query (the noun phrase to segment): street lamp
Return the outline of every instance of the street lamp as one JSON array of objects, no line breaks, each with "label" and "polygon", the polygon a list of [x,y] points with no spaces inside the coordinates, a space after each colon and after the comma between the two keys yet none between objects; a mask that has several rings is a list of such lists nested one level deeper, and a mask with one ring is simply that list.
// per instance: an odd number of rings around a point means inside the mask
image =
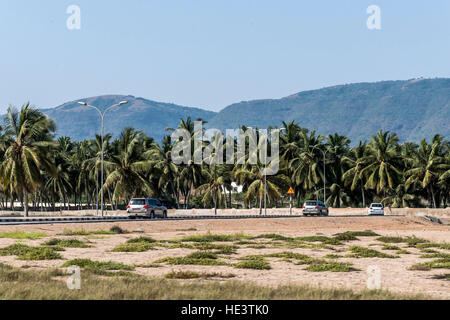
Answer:
[{"label": "street lamp", "polygon": [[[109,107],[103,112],[98,108],[94,106],[90,105],[85,102],[80,101],[78,104],[96,109],[99,114],[100,114],[101,118],[101,216],[103,217],[104,213],[103,194],[103,186],[104,172],[103,174],[104,169],[103,165],[104,157],[104,142],[103,144],[104,136],[104,118],[106,113],[113,108],[119,106],[123,105],[128,103],[128,101],[122,101]],[[98,200],[98,195],[97,198]]]},{"label": "street lamp", "polygon": [[[323,173],[324,179],[324,204],[326,204],[326,170],[325,172],[326,168],[325,164],[326,158],[326,153],[331,150],[329,148],[324,151],[321,149],[317,149],[320,150],[322,152],[323,156],[323,167],[324,175]],[[314,149],[320,146],[319,145],[313,146],[310,146],[310,148],[312,147],[312,150],[310,151],[314,151]],[[335,149],[339,146],[334,146],[336,147],[331,148],[331,149]]]}]

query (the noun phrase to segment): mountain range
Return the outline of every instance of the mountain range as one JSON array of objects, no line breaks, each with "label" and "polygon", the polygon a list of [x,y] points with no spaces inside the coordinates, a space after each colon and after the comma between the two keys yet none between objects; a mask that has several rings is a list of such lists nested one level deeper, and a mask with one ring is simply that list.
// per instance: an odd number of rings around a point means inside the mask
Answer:
[{"label": "mountain range", "polygon": [[181,118],[185,119],[189,116],[193,119],[201,118],[207,121],[208,128],[233,129],[243,125],[265,128],[269,126],[281,126],[281,122],[295,120],[300,126],[326,134],[338,133],[349,137],[354,144],[361,140],[367,140],[380,129],[396,132],[402,141],[418,141],[423,138],[430,139],[435,134],[440,134],[448,138],[450,134],[450,78],[424,79],[419,79],[348,84],[301,92],[279,99],[271,99],[244,101],[228,106],[218,113],[197,108],[153,101],[138,97],[118,95],[107,95],[76,100],[57,107],[41,110],[57,122],[57,135],[65,135],[77,140],[91,138],[100,131],[100,117],[96,111],[91,108],[78,104],[77,101],[83,101],[102,109],[126,99],[128,104],[112,109],[105,117],[105,131],[117,136],[124,127],[131,126],[144,131],[159,142],[167,134],[166,127],[177,127]]}]

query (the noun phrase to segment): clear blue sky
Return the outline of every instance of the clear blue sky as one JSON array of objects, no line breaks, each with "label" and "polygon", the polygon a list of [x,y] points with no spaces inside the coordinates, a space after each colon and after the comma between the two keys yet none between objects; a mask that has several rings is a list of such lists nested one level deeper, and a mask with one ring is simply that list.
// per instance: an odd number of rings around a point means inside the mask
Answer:
[{"label": "clear blue sky", "polygon": [[[19,106],[28,100],[37,107],[53,107],[65,102],[80,98],[105,94],[130,94],[154,100],[204,108],[217,111],[233,102],[254,99],[283,97],[300,91],[353,82],[407,79],[418,77],[450,77],[450,0],[423,1],[419,0],[319,0],[315,1],[285,0],[281,1],[251,0],[73,0],[69,1],[55,0],[0,0],[0,113],[4,112],[9,104]],[[69,31],[66,26],[66,9],[71,3],[81,7],[81,30]],[[382,30],[368,30],[366,8],[373,4],[381,6]]]}]

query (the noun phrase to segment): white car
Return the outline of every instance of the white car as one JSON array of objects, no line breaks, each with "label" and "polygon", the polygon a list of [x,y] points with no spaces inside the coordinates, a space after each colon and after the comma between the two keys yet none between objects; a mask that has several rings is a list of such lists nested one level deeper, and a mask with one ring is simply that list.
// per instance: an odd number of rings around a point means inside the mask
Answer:
[{"label": "white car", "polygon": [[372,203],[368,209],[368,215],[384,215],[384,208],[383,204],[379,203]]}]

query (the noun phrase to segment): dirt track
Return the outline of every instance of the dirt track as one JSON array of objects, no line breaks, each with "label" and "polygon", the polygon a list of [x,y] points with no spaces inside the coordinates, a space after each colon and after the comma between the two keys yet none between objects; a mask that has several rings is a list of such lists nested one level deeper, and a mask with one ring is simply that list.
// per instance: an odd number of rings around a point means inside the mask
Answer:
[{"label": "dirt track", "polygon": [[[203,234],[207,232],[223,234],[238,233],[257,235],[265,233],[276,233],[293,237],[315,235],[331,236],[339,232],[349,231],[372,230],[383,236],[416,236],[434,242],[450,242],[450,226],[435,224],[421,218],[399,217],[323,217],[263,219],[171,221],[140,221],[108,223],[68,224],[13,226],[0,226],[0,232],[19,230],[44,232],[49,236],[43,239],[26,241],[30,245],[38,245],[66,229],[77,230],[107,230],[114,225],[119,225],[125,230],[139,232],[88,240],[96,247],[86,249],[76,248],[67,248],[62,254],[64,259],[83,258],[104,261],[112,260],[130,264],[149,264],[160,258],[170,256],[183,256],[194,251],[180,248],[172,249],[161,248],[144,252],[105,252],[128,239],[143,235],[150,236],[158,240],[180,238],[186,235]],[[275,285],[281,283],[303,283],[331,287],[362,289],[366,287],[367,275],[366,271],[369,266],[377,266],[381,269],[382,287],[396,292],[409,293],[424,293],[439,298],[450,299],[450,281],[432,279],[433,275],[448,273],[448,269],[433,269],[429,271],[412,271],[407,269],[413,264],[427,261],[419,257],[421,253],[417,248],[405,248],[405,244],[396,244],[412,253],[404,254],[397,259],[375,258],[342,258],[338,261],[349,262],[362,271],[344,273],[336,272],[311,272],[304,270],[304,266],[297,265],[278,259],[271,259],[272,270],[235,269],[229,266],[163,265],[158,268],[136,268],[137,273],[152,276],[161,276],[173,270],[182,270],[233,273],[238,280],[248,280],[267,285]],[[363,246],[390,253],[381,249],[382,244],[376,242],[374,237],[360,237],[358,241],[351,241],[344,247],[335,252],[325,249],[276,249],[272,248],[258,249],[241,247],[238,251],[237,257],[255,254],[289,251],[306,254],[312,257],[321,257],[330,253],[345,254],[346,248],[351,245]],[[60,267],[63,260],[35,261],[22,261],[10,256],[0,257],[0,262],[7,263],[18,267],[26,265],[39,268],[44,267]],[[0,239],[0,247],[15,243],[15,239]],[[83,236],[75,238],[87,240]]]}]

